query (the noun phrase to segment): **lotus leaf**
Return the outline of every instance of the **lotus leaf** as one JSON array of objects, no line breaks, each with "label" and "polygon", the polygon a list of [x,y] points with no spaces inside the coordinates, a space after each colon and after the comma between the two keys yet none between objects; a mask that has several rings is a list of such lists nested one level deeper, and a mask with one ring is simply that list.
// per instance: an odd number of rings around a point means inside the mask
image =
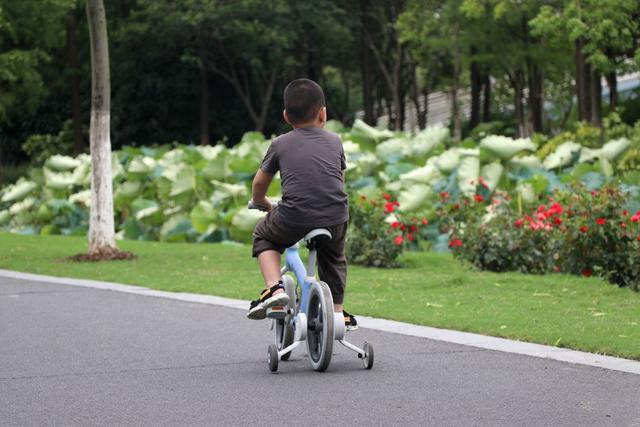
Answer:
[{"label": "lotus leaf", "polygon": [[23,199],[37,187],[37,185],[35,182],[22,179],[15,184],[16,185],[9,186],[7,190],[4,194],[1,199],[2,202],[12,202],[19,201]]},{"label": "lotus leaf", "polygon": [[417,210],[422,207],[425,201],[434,193],[430,186],[422,184],[416,184],[409,187],[409,188],[400,192],[398,199],[400,205],[398,209],[403,212],[409,212]]},{"label": "lotus leaf", "polygon": [[498,161],[485,165],[481,170],[481,175],[484,179],[486,183],[489,187],[490,192],[493,192],[497,187],[501,177],[504,169],[502,165],[499,161]]},{"label": "lotus leaf", "polygon": [[536,149],[536,145],[528,138],[514,139],[508,137],[497,135],[491,135],[482,139],[480,143],[480,147],[490,150],[500,158],[506,160],[511,158],[516,154],[524,150],[533,151]]},{"label": "lotus leaf", "polygon": [[30,209],[35,205],[36,201],[36,199],[32,197],[28,197],[21,201],[13,204],[9,209],[9,213],[12,215],[16,215],[20,213],[24,212]]},{"label": "lotus leaf", "polygon": [[60,155],[53,155],[45,162],[45,166],[46,166],[50,169],[58,171],[67,171],[73,169],[77,167],[81,164],[81,161],[68,156]]},{"label": "lotus leaf", "polygon": [[191,221],[194,229],[199,233],[206,233],[209,228],[215,221],[217,217],[216,211],[209,202],[201,201],[191,210],[190,217]]},{"label": "lotus leaf", "polygon": [[543,165],[546,169],[551,170],[563,167],[571,164],[573,160],[576,153],[579,154],[582,149],[582,146],[576,143],[571,141],[567,141],[559,146],[555,151],[544,159]]}]

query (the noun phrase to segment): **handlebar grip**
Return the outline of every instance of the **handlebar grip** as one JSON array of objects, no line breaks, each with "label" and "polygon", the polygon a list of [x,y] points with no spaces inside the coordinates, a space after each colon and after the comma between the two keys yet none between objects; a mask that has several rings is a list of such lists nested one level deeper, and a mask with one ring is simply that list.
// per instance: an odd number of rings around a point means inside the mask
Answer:
[{"label": "handlebar grip", "polygon": [[[248,209],[253,209],[262,211],[266,211],[266,209],[264,209],[264,207],[256,205],[253,203],[253,199],[248,202]],[[276,207],[277,207],[278,203],[276,202],[272,202],[272,209]]]}]

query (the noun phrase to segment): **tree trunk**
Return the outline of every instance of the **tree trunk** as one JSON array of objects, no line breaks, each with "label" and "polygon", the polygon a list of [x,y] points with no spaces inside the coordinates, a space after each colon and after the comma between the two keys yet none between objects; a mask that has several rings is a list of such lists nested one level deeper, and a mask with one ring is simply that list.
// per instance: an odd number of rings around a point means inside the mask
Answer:
[{"label": "tree trunk", "polygon": [[514,109],[517,122],[518,126],[518,137],[527,137],[528,135],[525,117],[523,101],[524,81],[523,73],[521,70],[517,70],[511,79],[512,85],[514,92]]},{"label": "tree trunk", "polygon": [[456,25],[455,33],[456,41],[453,76],[452,99],[452,108],[453,130],[453,138],[456,143],[460,143],[462,136],[462,127],[461,116],[458,101],[458,95],[460,75],[460,53],[458,44],[459,42],[459,37],[458,26]]},{"label": "tree trunk", "polygon": [[491,121],[491,77],[487,72],[484,76],[483,86],[484,84],[483,105],[483,122],[487,122]]},{"label": "tree trunk", "polygon": [[209,116],[209,96],[208,71],[204,67],[200,67],[200,89],[201,93],[200,112],[200,145],[209,145],[210,141]]},{"label": "tree trunk", "polygon": [[482,78],[479,66],[476,61],[472,61],[470,66],[471,80],[471,102],[470,129],[474,128],[479,124],[480,116],[480,100],[482,85]]},{"label": "tree trunk", "polygon": [[108,44],[105,11],[102,0],[87,0],[86,10],[88,19],[91,48],[92,95],[90,127],[90,147],[92,163],[91,196],[89,241],[89,255],[116,251],[114,224],[112,184],[110,126],[110,78]]},{"label": "tree trunk", "polygon": [[601,76],[600,72],[594,69],[591,74],[591,79],[590,77],[591,85],[591,98],[590,102],[591,106],[591,113],[590,120],[593,125],[598,127],[602,127],[602,93]]},{"label": "tree trunk", "polygon": [[586,60],[582,50],[584,41],[580,38],[578,38],[575,43],[576,65],[576,81],[578,104],[579,120],[583,121],[587,121],[591,120],[592,112],[592,100],[591,65]]},{"label": "tree trunk", "polygon": [[537,133],[542,132],[543,128],[543,73],[539,66],[536,64],[531,63],[529,69],[529,96],[531,127],[532,131]]},{"label": "tree trunk", "polygon": [[410,92],[412,101],[414,105],[417,124],[419,129],[424,129],[426,125],[425,121],[425,117],[422,112],[423,110],[420,104],[419,95],[420,93],[418,89],[417,74],[417,68],[415,64],[411,64],[412,71],[411,74],[411,79]]},{"label": "tree trunk", "polygon": [[606,78],[609,89],[609,107],[610,111],[614,111],[617,106],[618,99],[617,86],[617,76],[615,71],[606,74]]},{"label": "tree trunk", "polygon": [[69,71],[71,91],[71,102],[72,120],[74,136],[74,153],[77,155],[83,152],[85,148],[83,143],[82,120],[80,98],[80,89],[79,66],[77,58],[76,33],[76,25],[75,8],[69,12],[67,19],[67,55]]},{"label": "tree trunk", "polygon": [[372,95],[372,85],[371,64],[369,56],[367,53],[367,46],[365,40],[365,27],[366,23],[365,14],[369,7],[369,1],[361,0],[360,5],[360,67],[362,79],[362,84],[364,115],[364,121],[371,125],[375,125],[374,108],[374,99]]}]

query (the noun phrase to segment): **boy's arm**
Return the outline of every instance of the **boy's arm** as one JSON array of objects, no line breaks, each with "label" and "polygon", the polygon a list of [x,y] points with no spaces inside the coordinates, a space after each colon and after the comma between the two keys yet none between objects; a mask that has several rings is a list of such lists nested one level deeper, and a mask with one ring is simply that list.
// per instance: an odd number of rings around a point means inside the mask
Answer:
[{"label": "boy's arm", "polygon": [[272,207],[271,201],[266,197],[267,190],[272,180],[274,175],[263,171],[262,169],[258,169],[252,185],[252,199],[254,204],[264,207],[268,211],[270,211]]}]

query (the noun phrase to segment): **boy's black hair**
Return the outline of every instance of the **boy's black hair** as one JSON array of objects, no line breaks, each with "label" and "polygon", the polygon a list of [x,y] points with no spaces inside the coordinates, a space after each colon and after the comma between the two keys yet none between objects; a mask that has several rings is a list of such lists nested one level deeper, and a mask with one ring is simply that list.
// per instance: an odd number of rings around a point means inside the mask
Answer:
[{"label": "boy's black hair", "polygon": [[291,124],[299,124],[309,122],[313,120],[321,108],[325,106],[325,98],[322,88],[314,81],[307,79],[296,79],[288,84],[284,91],[284,104],[287,115]]}]

